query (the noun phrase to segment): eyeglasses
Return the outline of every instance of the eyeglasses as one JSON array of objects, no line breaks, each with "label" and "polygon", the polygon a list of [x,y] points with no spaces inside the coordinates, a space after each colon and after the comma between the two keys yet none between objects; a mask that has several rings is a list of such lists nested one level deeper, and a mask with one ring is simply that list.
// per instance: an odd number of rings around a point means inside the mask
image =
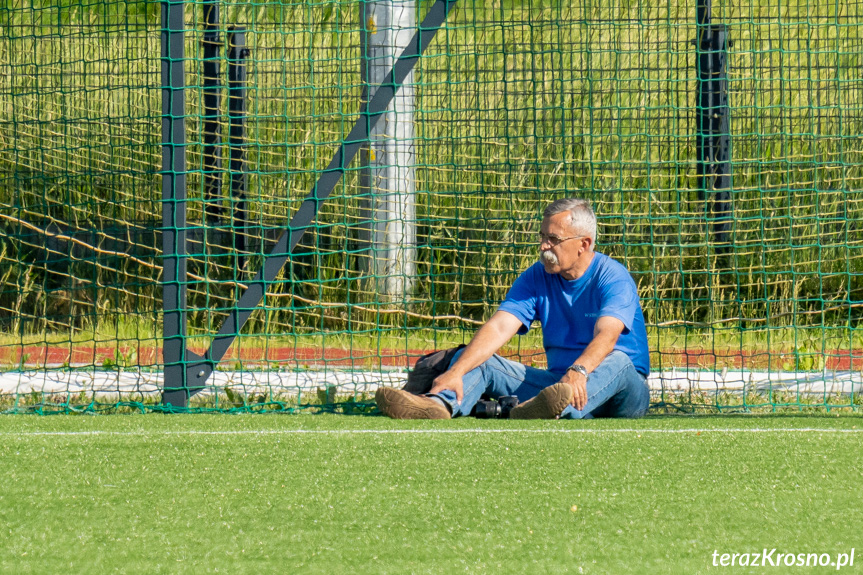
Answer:
[{"label": "eyeglasses", "polygon": [[566,241],[573,239],[579,239],[587,236],[576,236],[566,237],[562,238],[554,235],[546,234],[539,232],[538,235],[539,242],[541,245],[546,243],[554,247]]}]

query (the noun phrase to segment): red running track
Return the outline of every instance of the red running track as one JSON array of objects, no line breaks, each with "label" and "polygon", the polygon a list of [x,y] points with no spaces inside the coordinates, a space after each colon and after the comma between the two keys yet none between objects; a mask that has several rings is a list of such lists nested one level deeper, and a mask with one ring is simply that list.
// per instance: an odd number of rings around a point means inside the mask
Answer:
[{"label": "red running track", "polygon": [[[299,347],[233,348],[221,363],[241,362],[252,365],[269,364],[272,369],[279,365],[289,368],[324,366],[355,369],[404,368],[412,367],[417,359],[432,350],[393,348],[376,350]],[[8,346],[0,347],[0,372],[4,366],[44,367],[71,366],[100,366],[111,367],[117,364],[126,365],[155,366],[162,363],[162,349],[152,346],[121,345],[117,346],[76,344],[67,346],[44,345]],[[763,350],[747,351],[698,349],[686,350],[666,350],[653,355],[653,368],[657,370],[671,367],[713,369],[757,369],[790,370],[797,369],[794,362],[795,354],[792,350],[767,351]],[[863,369],[863,350],[832,350],[825,353],[825,369],[832,371],[854,371]],[[542,368],[545,364],[544,352],[538,348],[505,355]],[[804,359],[803,364],[813,364],[812,360]],[[203,349],[192,349],[198,353],[203,353]]]}]

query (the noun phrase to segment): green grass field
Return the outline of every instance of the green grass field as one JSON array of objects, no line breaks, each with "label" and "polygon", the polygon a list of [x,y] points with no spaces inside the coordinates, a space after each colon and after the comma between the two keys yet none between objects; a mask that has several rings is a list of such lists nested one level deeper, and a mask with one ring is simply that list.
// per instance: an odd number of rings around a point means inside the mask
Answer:
[{"label": "green grass field", "polygon": [[[395,422],[382,417],[306,416],[150,416],[104,417],[0,417],[0,571],[7,573],[615,573],[701,573],[729,571],[713,565],[713,553],[756,553],[776,548],[778,553],[863,553],[861,502],[863,419],[859,416],[793,416],[649,417],[638,421],[528,422],[461,420],[446,422]],[[733,573],[823,573],[836,567],[729,568]],[[841,571],[861,573],[861,557]]]}]

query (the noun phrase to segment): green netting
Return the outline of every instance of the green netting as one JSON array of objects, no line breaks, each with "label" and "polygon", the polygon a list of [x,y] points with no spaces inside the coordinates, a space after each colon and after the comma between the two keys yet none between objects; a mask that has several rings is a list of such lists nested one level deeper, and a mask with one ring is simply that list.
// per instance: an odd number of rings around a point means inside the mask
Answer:
[{"label": "green netting", "polygon": [[[599,217],[599,249],[628,265],[639,287],[650,337],[655,402],[726,409],[853,406],[860,403],[863,338],[858,328],[863,312],[863,156],[862,3],[733,1],[713,5],[713,23],[727,25],[733,220],[730,253],[711,234],[712,209],[700,189],[696,152],[696,1],[656,3],[645,0],[482,2],[461,0],[413,72],[412,207],[379,227],[413,229],[406,267],[375,266],[370,255],[384,249],[366,236],[367,201],[394,191],[365,185],[361,160],[377,161],[383,141],[372,142],[344,176],[286,267],[192,406],[203,409],[288,410],[320,402],[358,410],[375,385],[399,385],[406,369],[421,353],[463,342],[496,309],[514,278],[537,258],[536,234],[544,205],[561,196],[590,198]],[[97,410],[127,406],[152,409],[162,383],[161,97],[159,4],[151,2],[50,3],[10,0],[0,10],[0,142],[0,412]],[[185,4],[189,350],[204,351],[271,246],[357,119],[364,89],[362,32],[380,34],[375,21],[361,21],[361,3],[218,2],[221,47],[231,26],[245,26],[248,47],[245,167],[248,205],[244,230],[235,229],[230,189],[227,51],[220,47],[222,188],[217,219],[206,219],[205,105],[204,36],[205,3]],[[541,334],[537,330],[506,347],[505,354],[542,367]],[[387,289],[386,277],[410,274],[407,291]],[[246,234],[245,254],[235,250],[237,234]],[[415,27],[431,4],[416,4]]]}]

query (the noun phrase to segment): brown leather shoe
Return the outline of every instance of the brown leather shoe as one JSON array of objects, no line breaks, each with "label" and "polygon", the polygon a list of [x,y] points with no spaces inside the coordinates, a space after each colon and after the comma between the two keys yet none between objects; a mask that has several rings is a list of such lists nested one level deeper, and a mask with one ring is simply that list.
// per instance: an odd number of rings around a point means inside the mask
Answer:
[{"label": "brown leather shoe", "polygon": [[568,384],[559,382],[542,390],[537,396],[513,408],[510,413],[510,419],[556,419],[572,401],[573,395],[573,388]]},{"label": "brown leather shoe", "polygon": [[437,401],[428,397],[415,395],[402,390],[380,386],[376,391],[375,398],[378,407],[385,415],[395,419],[452,419],[449,410]]}]

